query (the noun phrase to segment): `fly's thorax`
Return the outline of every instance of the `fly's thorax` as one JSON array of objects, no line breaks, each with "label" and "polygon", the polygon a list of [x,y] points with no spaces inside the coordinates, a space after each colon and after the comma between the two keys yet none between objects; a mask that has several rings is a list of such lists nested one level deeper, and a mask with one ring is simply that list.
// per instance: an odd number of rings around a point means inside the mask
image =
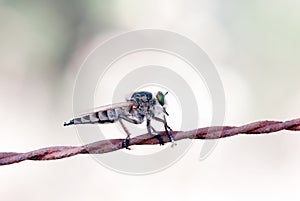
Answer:
[{"label": "fly's thorax", "polygon": [[140,91],[142,92],[137,92],[133,93],[130,99],[135,101],[140,102],[140,101],[145,102],[150,101],[153,97],[152,93],[144,91]]},{"label": "fly's thorax", "polygon": [[153,113],[155,109],[156,101],[155,99],[151,99],[151,100],[145,102],[141,102],[141,104],[139,106],[140,110],[142,111],[146,114],[153,114]]}]

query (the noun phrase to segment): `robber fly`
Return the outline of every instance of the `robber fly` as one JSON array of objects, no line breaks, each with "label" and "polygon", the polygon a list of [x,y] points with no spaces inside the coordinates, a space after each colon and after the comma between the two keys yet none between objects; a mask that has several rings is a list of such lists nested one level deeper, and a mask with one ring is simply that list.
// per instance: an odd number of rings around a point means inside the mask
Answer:
[{"label": "robber fly", "polygon": [[[169,114],[166,112],[165,96],[168,92],[164,94],[160,91],[158,91],[155,97],[151,92],[142,91],[133,93],[130,99],[125,102],[101,107],[96,111],[86,114],[81,115],[71,120],[67,124],[65,121],[64,126],[80,124],[100,124],[120,122],[121,125],[127,135],[127,137],[123,144],[124,148],[128,148],[130,137],[130,133],[123,122],[123,120],[134,124],[140,124],[144,122],[144,119],[146,119],[146,124],[147,130],[149,135],[153,136],[157,136],[160,144],[163,145],[164,143],[159,135],[156,135],[157,132],[155,130],[151,125],[151,120],[155,120],[164,124],[166,133],[173,144],[174,144],[174,140],[173,136],[169,133],[168,129],[172,130],[167,124],[165,116]],[[163,113],[163,120],[157,116]]]}]

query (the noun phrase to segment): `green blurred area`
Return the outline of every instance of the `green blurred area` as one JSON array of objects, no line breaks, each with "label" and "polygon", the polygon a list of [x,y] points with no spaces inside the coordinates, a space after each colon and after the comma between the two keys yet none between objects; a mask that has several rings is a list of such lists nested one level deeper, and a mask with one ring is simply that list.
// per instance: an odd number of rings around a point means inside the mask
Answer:
[{"label": "green blurred area", "polygon": [[231,71],[239,74],[243,80],[249,84],[253,94],[261,99],[252,101],[255,107],[271,115],[275,110],[268,105],[273,96],[274,105],[280,105],[289,96],[289,92],[297,90],[298,75],[300,72],[298,55],[300,51],[300,22],[299,1],[251,1],[245,2],[235,0],[211,2],[185,1],[154,1],[150,3],[146,1],[99,1],[95,0],[83,1],[77,0],[49,1],[17,1],[1,0],[0,5],[0,52],[0,73],[13,77],[19,76],[24,80],[40,79],[52,89],[54,101],[60,86],[67,80],[65,76],[71,72],[74,77],[78,71],[80,64],[91,50],[97,46],[97,38],[108,33],[112,36],[123,32],[141,28],[155,28],[171,30],[187,36],[198,43],[200,47],[207,51],[209,56],[214,59],[218,67],[226,71]]},{"label": "green blurred area", "polygon": [[[25,68],[32,73],[36,71],[41,73],[46,72],[56,76],[67,67],[69,61],[79,44],[99,33],[106,31],[113,27],[113,21],[114,17],[112,10],[113,3],[109,1],[56,1],[2,1],[1,6],[0,19],[1,29],[1,39],[7,47],[1,47],[1,53],[14,54],[22,53],[22,49],[30,62],[19,68]],[[15,46],[21,45],[21,49],[19,53],[9,47],[13,44],[13,48],[20,49]],[[5,68],[9,69],[9,66],[2,66],[1,69]],[[5,61],[5,55],[2,54],[2,57]]]}]

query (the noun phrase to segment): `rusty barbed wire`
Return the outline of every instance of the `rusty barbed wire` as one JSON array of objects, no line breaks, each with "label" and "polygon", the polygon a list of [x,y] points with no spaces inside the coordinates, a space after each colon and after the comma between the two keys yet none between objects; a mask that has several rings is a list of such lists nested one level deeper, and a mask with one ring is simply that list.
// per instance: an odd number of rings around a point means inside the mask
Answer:
[{"label": "rusty barbed wire", "polygon": [[[7,165],[27,160],[55,160],[69,157],[80,154],[101,154],[125,148],[121,145],[125,139],[108,139],[80,146],[62,146],[48,147],[24,153],[6,152],[0,153],[0,165]],[[239,134],[266,134],[276,132],[281,130],[300,131],[300,118],[283,122],[281,121],[260,121],[237,127],[231,126],[219,126],[200,128],[188,131],[171,131],[175,141],[186,139],[216,139],[233,136]],[[129,146],[136,145],[148,145],[159,144],[159,140],[155,137],[151,137],[147,133],[139,136],[135,137],[130,140]],[[169,142],[170,140],[163,130],[159,135],[164,142]]]}]

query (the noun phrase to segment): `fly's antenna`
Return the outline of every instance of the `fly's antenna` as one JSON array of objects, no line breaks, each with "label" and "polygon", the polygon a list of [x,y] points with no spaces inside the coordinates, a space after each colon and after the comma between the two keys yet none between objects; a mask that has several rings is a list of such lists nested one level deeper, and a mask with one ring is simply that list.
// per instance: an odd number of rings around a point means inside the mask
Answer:
[{"label": "fly's antenna", "polygon": [[168,90],[167,92],[163,95],[167,95],[168,94]]}]

